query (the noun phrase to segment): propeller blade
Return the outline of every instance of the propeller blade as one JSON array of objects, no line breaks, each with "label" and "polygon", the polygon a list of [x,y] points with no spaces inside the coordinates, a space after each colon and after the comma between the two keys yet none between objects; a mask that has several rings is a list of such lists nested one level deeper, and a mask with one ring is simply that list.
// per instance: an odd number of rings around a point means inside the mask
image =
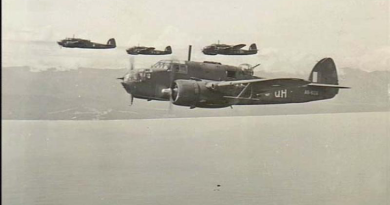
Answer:
[{"label": "propeller blade", "polygon": [[173,68],[171,68],[170,74],[170,78],[169,85],[171,86],[170,88],[171,90],[169,98],[169,113],[171,113],[173,108],[173,84],[175,77],[175,72]]},{"label": "propeller blade", "polygon": [[130,69],[131,71],[134,70],[134,57],[132,56],[130,56]]},{"label": "propeller blade", "polygon": [[[128,72],[127,76],[128,75],[130,75],[132,70],[134,69],[134,60],[132,56],[131,55],[129,60],[130,62],[130,66]],[[133,92],[130,91],[130,106],[132,106],[134,101],[134,97],[131,93]],[[126,76],[123,77],[119,78],[116,78],[122,80],[123,80],[123,82]]]},{"label": "propeller blade", "polygon": [[[176,71],[177,73],[176,69],[178,68],[172,66],[171,64],[170,73],[170,79],[169,83],[171,91],[170,93],[169,100],[170,98],[169,103],[169,112],[171,113],[173,110],[173,100],[174,102],[173,95],[174,89],[173,84],[176,79]],[[171,59],[172,61],[176,60],[175,57],[172,56]]]},{"label": "propeller blade", "polygon": [[173,100],[171,95],[169,105],[168,112],[171,113],[173,112]]}]

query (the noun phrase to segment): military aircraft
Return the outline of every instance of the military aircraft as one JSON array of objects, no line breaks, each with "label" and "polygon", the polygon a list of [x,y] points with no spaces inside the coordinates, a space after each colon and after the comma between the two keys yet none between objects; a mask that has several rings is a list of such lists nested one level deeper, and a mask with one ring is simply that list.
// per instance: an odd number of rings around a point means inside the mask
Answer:
[{"label": "military aircraft", "polygon": [[251,44],[248,50],[241,49],[247,45],[244,44],[232,45],[222,44],[217,43],[219,44],[214,44],[207,46],[202,49],[202,52],[206,55],[215,55],[219,54],[222,55],[250,55],[257,54],[257,47],[255,43]]},{"label": "military aircraft", "polygon": [[141,69],[136,70],[132,68],[124,77],[118,78],[122,80],[121,84],[130,95],[132,104],[134,98],[150,100],[169,101],[175,105],[183,106],[187,106],[191,108],[221,108],[236,105],[284,104],[287,103],[301,103],[320,100],[330,99],[336,96],[340,89],[349,88],[338,85],[338,78],[335,63],[331,58],[324,58],[317,63],[312,70],[308,79],[288,78],[279,78],[267,79],[259,77],[253,75],[253,67],[240,67],[225,65],[215,62],[194,62],[189,60],[184,62],[173,60],[163,60],[158,62],[149,68]]},{"label": "military aircraft", "polygon": [[159,50],[155,50],[155,48],[153,47],[135,46],[136,47],[132,47],[126,50],[127,53],[131,55],[163,55],[172,54],[172,51],[171,46],[167,46],[164,51]]},{"label": "military aircraft", "polygon": [[116,48],[116,43],[114,38],[109,39],[107,43],[108,44],[103,44],[92,42],[89,40],[77,38],[67,38],[63,40],[57,42],[60,46],[70,48],[78,48],[97,49],[107,49]]}]

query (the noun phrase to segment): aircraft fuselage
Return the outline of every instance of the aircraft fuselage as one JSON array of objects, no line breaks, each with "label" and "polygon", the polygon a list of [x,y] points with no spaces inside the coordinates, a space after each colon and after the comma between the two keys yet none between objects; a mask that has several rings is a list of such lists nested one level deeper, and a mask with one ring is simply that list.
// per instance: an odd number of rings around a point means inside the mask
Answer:
[{"label": "aircraft fuselage", "polygon": [[88,40],[82,39],[65,39],[57,42],[60,46],[68,48],[74,48],[93,49],[109,49],[116,48],[115,40],[114,39],[110,39],[107,44],[103,44],[92,42]]},{"label": "aircraft fuselage", "polygon": [[225,107],[233,105],[281,104],[288,103],[299,103],[333,98],[338,93],[338,89],[328,89],[321,87],[300,86],[298,87],[277,87],[264,91],[261,87],[250,84],[242,84],[231,86],[216,88],[211,88],[210,83],[215,81],[222,82],[256,79],[263,79],[252,75],[253,73],[238,67],[211,63],[186,61],[185,63],[163,62],[159,65],[148,69],[135,70],[126,75],[122,84],[126,91],[134,97],[143,99],[168,101],[171,99],[170,90],[181,88],[177,95],[188,98],[188,101],[178,102],[173,104],[185,106],[211,108]]}]

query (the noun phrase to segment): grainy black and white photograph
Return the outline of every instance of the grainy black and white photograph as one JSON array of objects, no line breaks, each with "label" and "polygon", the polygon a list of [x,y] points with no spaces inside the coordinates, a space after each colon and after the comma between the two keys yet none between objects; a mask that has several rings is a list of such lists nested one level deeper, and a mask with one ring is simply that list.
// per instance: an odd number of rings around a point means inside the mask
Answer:
[{"label": "grainy black and white photograph", "polygon": [[217,0],[180,1],[174,0],[2,0],[2,64],[1,68],[2,112],[2,204],[9,205],[151,205],[287,205],[390,205],[390,0],[249,0],[245,1]]}]

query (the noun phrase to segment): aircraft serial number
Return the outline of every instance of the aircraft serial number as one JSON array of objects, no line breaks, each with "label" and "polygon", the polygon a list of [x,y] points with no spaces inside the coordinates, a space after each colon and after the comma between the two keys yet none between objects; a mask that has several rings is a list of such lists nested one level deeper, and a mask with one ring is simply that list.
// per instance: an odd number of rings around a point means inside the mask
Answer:
[{"label": "aircraft serial number", "polygon": [[317,91],[309,90],[305,90],[304,93],[306,95],[315,95],[315,96],[319,95],[319,92]]}]

